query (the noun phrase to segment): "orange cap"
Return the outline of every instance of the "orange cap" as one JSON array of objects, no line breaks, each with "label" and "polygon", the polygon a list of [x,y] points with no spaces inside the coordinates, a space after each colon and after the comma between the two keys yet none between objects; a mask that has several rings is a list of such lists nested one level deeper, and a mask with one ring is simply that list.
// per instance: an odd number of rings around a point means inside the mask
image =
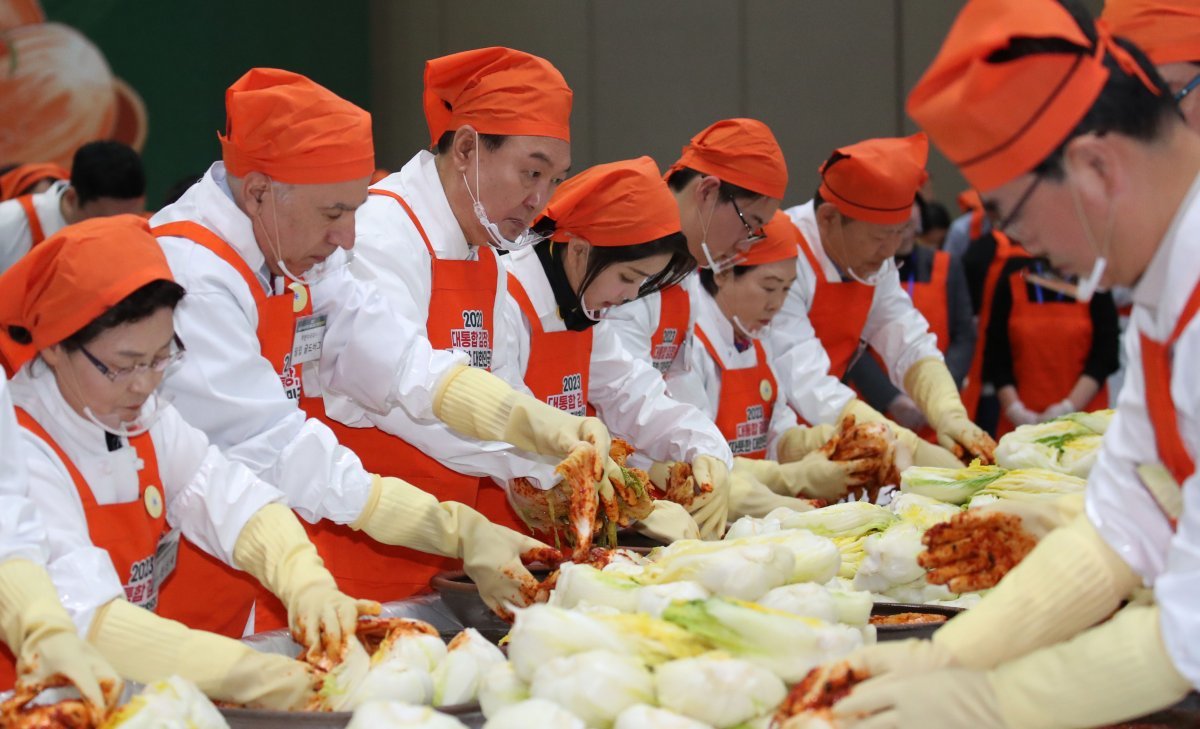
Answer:
[{"label": "orange cap", "polygon": [[956,201],[962,213],[966,213],[981,209],[983,208],[983,203],[980,194],[974,188],[967,188],[957,195]]},{"label": "orange cap", "polygon": [[[0,276],[0,289],[6,293],[0,300],[0,354],[13,373],[39,352],[67,338],[93,321],[136,290],[155,280],[174,280],[167,261],[146,220],[135,214],[94,218],[66,227],[34,248]],[[21,326],[32,334],[32,344],[20,344],[9,337],[8,326]]]},{"label": "orange cap", "polygon": [[20,165],[0,176],[0,201],[7,200],[20,196],[27,190],[43,179],[52,178],[57,181],[69,179],[69,173],[59,165],[52,163],[37,163]]},{"label": "orange cap", "polygon": [[568,179],[557,188],[541,217],[553,219],[557,226],[550,240],[564,242],[573,237],[580,238],[595,246],[616,247],[645,243],[682,231],[678,206],[653,159],[644,155],[638,159],[596,165]]},{"label": "orange cap", "polygon": [[681,157],[668,169],[667,176],[678,169],[689,168],[769,198],[783,199],[788,179],[787,168],[781,148],[767,125],[754,119],[736,118],[716,122],[693,137],[683,149]]},{"label": "orange cap", "polygon": [[[1155,88],[1129,54],[1115,45],[1102,22],[1096,25],[1099,42],[1093,44],[1067,10],[1057,0],[970,0],[956,19],[938,55],[907,99],[908,112],[963,174],[971,186],[985,193],[1035,168],[1062,143],[1094,104],[1110,74],[1104,63],[1105,53],[1111,54],[1125,72],[1139,77],[1150,88]],[[1078,52],[1039,53],[1001,62],[988,61],[994,52],[1005,50],[1014,38],[1054,39],[1076,48]]]},{"label": "orange cap", "polygon": [[573,94],[560,72],[549,62],[537,56],[505,47],[492,47],[462,52],[427,61],[425,66],[423,103],[432,145],[446,132],[469,124],[480,133],[511,136],[544,136],[570,141],[569,123]]},{"label": "orange cap", "polygon": [[771,220],[763,227],[764,239],[756,243],[742,256],[736,262],[738,266],[757,266],[797,258],[800,252],[799,245],[801,233],[786,213],[778,209]]},{"label": "orange cap", "polygon": [[1102,19],[1108,23],[1113,34],[1133,41],[1149,58],[1156,65],[1184,62],[1200,63],[1200,4],[1193,0],[1107,0]]},{"label": "orange cap", "polygon": [[923,132],[908,137],[872,139],[835,150],[820,169],[822,179],[819,192],[823,200],[835,205],[842,214],[853,219],[880,225],[900,224],[909,221],[917,192],[928,177],[925,167],[928,155],[928,138]]},{"label": "orange cap", "polygon": [[255,171],[264,173],[281,182],[291,184],[329,184],[371,177],[375,169],[370,114],[302,75],[278,69],[254,68],[241,77],[226,92],[227,127],[225,135],[220,135],[224,161],[229,174],[240,177]]}]

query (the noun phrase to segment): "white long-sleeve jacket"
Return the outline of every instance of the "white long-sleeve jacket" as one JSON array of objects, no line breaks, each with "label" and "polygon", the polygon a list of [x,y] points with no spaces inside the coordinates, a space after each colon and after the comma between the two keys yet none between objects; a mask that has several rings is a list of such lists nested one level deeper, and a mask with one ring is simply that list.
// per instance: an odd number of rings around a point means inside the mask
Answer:
[{"label": "white long-sleeve jacket", "polygon": [[[806,255],[798,256],[797,279],[791,288],[782,309],[773,320],[769,337],[774,357],[772,364],[788,401],[800,416],[812,424],[834,423],[855,393],[830,373],[830,361],[808,318],[814,300],[818,276],[831,283],[841,282],[841,274],[823,250],[812,202],[785,211],[803,234],[821,265],[822,271],[814,271]],[[905,376],[913,364],[928,357],[942,358],[934,334],[901,285],[895,263],[890,259],[884,264],[886,269],[874,289],[874,296],[861,338],[879,353],[887,367],[891,381],[902,390]]]},{"label": "white long-sleeve jacket", "polygon": [[[712,421],[716,419],[720,405],[722,376],[720,367],[702,343],[698,341],[686,354],[689,358],[688,367],[673,368],[666,375],[668,391],[673,398],[693,405]],[[702,328],[727,365],[736,369],[754,367],[757,363],[757,353],[754,347],[739,352],[734,342],[734,330],[727,317],[722,313],[713,297],[702,289],[699,296],[691,301],[697,327]],[[768,459],[775,459],[778,440],[788,430],[798,425],[795,414],[788,405],[784,395],[777,386],[774,395],[774,405],[768,428]],[[770,362],[770,344],[763,341],[764,352]]]},{"label": "white long-sleeve jacket", "polygon": [[[0,273],[8,269],[31,249],[32,239],[32,230],[28,217],[17,199],[0,202]],[[58,181],[46,190],[32,196],[32,202],[45,236],[49,237],[67,225],[61,211],[61,198],[70,184],[66,181]]]},{"label": "white long-sleeve jacket", "polygon": [[[589,371],[589,400],[612,433],[627,440],[642,454],[656,461],[691,461],[698,455],[717,457],[732,467],[732,456],[727,443],[711,419],[692,405],[671,398],[667,393],[663,378],[648,362],[632,357],[623,347],[618,337],[612,335],[604,336],[598,326],[593,335],[593,347]],[[565,331],[551,287],[534,248],[529,248],[504,257],[510,275],[518,279],[525,289],[545,332]],[[519,370],[523,374],[529,365],[531,329],[518,304],[510,296],[507,313],[513,323],[510,331],[518,332],[518,339],[514,342]],[[614,312],[614,316],[624,317],[627,303]]]},{"label": "white long-sleeve jacket", "polygon": [[[283,493],[254,476],[245,466],[226,459],[202,432],[186,423],[175,408],[165,405],[149,431],[157,457],[168,524],[208,553],[230,565],[238,536],[251,517],[266,504],[285,501]],[[48,571],[65,606],[85,635],[96,609],[125,592],[106,551],[92,544],[78,489],[62,460],[42,438],[21,429],[29,479],[29,493],[45,525],[49,550]],[[14,404],[26,410],[60,446],[87,482],[98,505],[125,503],[140,500],[136,451],[126,443],[116,451],[108,451],[104,430],[75,412],[62,397],[52,372],[38,359],[22,368],[11,383]]]},{"label": "white long-sleeve jacket", "polygon": [[29,484],[25,462],[26,456],[20,429],[16,422],[7,378],[0,377],[0,462],[3,466],[0,470],[0,562],[16,558],[22,558],[44,566],[48,560],[47,536],[41,517],[29,495]]},{"label": "white long-sleeve jacket", "polygon": [[[1168,339],[1200,278],[1200,181],[1198,177],[1158,251],[1133,292],[1134,307],[1124,341],[1127,371],[1114,419],[1105,436],[1099,458],[1090,475],[1086,495],[1086,514],[1105,540],[1153,589],[1159,607],[1163,640],[1176,668],[1196,687],[1200,687],[1200,472],[1182,484],[1183,513],[1174,532],[1148,491],[1141,486],[1135,470],[1138,465],[1159,462],[1154,432],[1148,414],[1140,341],[1140,333],[1160,342]],[[1193,460],[1200,455],[1200,385],[1195,368],[1200,359],[1200,316],[1191,321],[1174,347],[1171,389],[1183,441]]]},{"label": "white long-sleeve jacket", "polygon": [[[355,256],[350,268],[355,277],[374,285],[388,301],[393,311],[411,325],[423,339],[428,339],[426,326],[432,295],[432,260],[418,229],[398,202],[388,196],[372,195],[356,214]],[[518,452],[506,443],[482,441],[463,436],[438,421],[418,420],[402,408],[378,413],[362,407],[349,398],[327,393],[324,398],[327,415],[351,427],[375,427],[402,438],[452,470],[471,475],[510,478],[526,474],[512,472],[526,467],[512,457]],[[417,216],[440,260],[478,260],[478,248],[469,244],[451,209],[430,151],[421,151],[398,171],[373,186],[402,196]],[[497,295],[493,313],[493,351],[491,371],[515,386],[520,386],[520,376],[515,372],[513,352],[504,344],[513,340],[503,329],[510,324],[503,318],[507,276],[503,265],[497,265]]]},{"label": "white long-sleeve jacket", "polygon": [[[207,249],[180,238],[163,237],[159,239],[176,280],[188,291],[176,312],[176,330],[189,351],[179,368],[165,379],[164,389],[186,420],[200,429],[232,459],[246,464],[259,477],[283,490],[296,513],[313,523],[323,518],[342,524],[353,522],[361,513],[370,494],[371,480],[355,453],[338,444],[333,432],[318,420],[310,419],[285,392],[275,368],[261,355],[256,332],[258,312],[246,283],[236,270]],[[350,275],[345,252],[339,249],[313,274],[322,277],[309,287],[314,314],[328,317],[320,361],[304,365],[304,394],[339,393],[374,411],[383,412],[402,406],[415,418],[433,421],[432,396],[444,375],[464,361],[463,355],[433,349],[413,324],[395,314],[375,287]],[[151,225],[190,219],[209,228],[233,246],[259,278],[265,292],[283,284],[281,279],[273,281],[254,236],[250,219],[236,206],[228,187],[223,163],[218,162],[176,203],[157,213]]]}]

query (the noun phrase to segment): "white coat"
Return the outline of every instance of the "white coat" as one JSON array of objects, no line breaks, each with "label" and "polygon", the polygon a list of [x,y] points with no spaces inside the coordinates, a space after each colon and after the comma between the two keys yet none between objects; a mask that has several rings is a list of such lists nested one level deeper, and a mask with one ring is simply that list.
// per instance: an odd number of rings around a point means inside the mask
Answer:
[{"label": "white coat", "polygon": [[[404,209],[391,197],[372,194],[356,214],[355,256],[350,268],[355,277],[374,285],[388,301],[392,310],[425,339],[432,292],[432,261],[422,237]],[[513,477],[526,474],[512,473],[514,448],[506,443],[483,441],[464,436],[438,421],[416,420],[404,408],[381,412],[365,409],[349,398],[327,393],[324,398],[327,415],[351,427],[375,427],[407,441],[448,468],[468,475]],[[468,243],[452,211],[436,169],[434,154],[422,150],[398,171],[373,186],[400,195],[414,211],[440,260],[478,260],[479,248]],[[512,340],[503,329],[509,324],[503,318],[507,276],[503,265],[497,265],[497,299],[493,310],[492,373],[519,387],[520,378],[513,368],[514,358],[505,344]]]},{"label": "white coat", "polygon": [[[209,554],[230,565],[236,540],[251,517],[266,504],[285,501],[283,493],[254,476],[245,466],[227,460],[200,430],[188,425],[174,408],[166,404],[149,430],[157,458],[168,524]],[[48,571],[64,604],[85,636],[97,608],[124,594],[123,584],[105,550],[92,544],[78,489],[64,463],[43,439],[22,428],[29,482],[29,494],[45,524],[49,550]],[[100,505],[134,502],[140,499],[136,451],[125,442],[122,448],[109,452],[104,431],[96,424],[76,413],[62,397],[52,372],[41,360],[33,360],[19,371],[11,383],[14,403],[28,412],[46,430],[80,472]]]},{"label": "white coat", "polygon": [[[1147,408],[1139,336],[1142,332],[1154,340],[1165,341],[1174,329],[1185,304],[1200,280],[1200,181],[1198,177],[1144,275],[1133,290],[1134,307],[1125,337],[1127,372],[1114,419],[1105,436],[1099,458],[1090,475],[1086,495],[1086,514],[1108,544],[1152,587],[1160,609],[1162,637],[1177,669],[1196,687],[1200,687],[1200,471],[1182,484],[1183,512],[1174,533],[1149,492],[1140,485],[1134,469],[1140,464],[1158,462],[1156,443]],[[1171,387],[1182,440],[1193,459],[1200,455],[1200,385],[1195,368],[1200,359],[1200,316],[1187,326],[1174,348]]]},{"label": "white coat", "polygon": [[[623,349],[635,359],[652,366],[651,341],[661,322],[662,300],[660,292],[654,292],[623,305],[618,316],[600,322],[596,327],[596,338],[616,338]],[[677,352],[671,367],[676,370],[686,368],[688,360],[687,350],[696,345],[693,335],[696,313],[694,306],[689,313],[689,320],[682,348]],[[690,300],[694,301],[703,290],[697,272],[692,272],[678,284],[687,292]]]},{"label": "white coat", "polygon": [[46,532],[41,517],[29,495],[29,485],[25,463],[25,451],[20,430],[15,418],[7,379],[0,376],[0,462],[3,466],[0,470],[0,562],[16,558],[22,558],[44,566],[48,559]]},{"label": "white coat", "polygon": [[[791,288],[782,309],[773,320],[769,337],[773,353],[773,368],[780,378],[779,386],[799,415],[812,424],[833,423],[856,393],[830,374],[830,361],[808,318],[814,299],[818,275],[833,283],[842,281],[839,270],[824,252],[813,208],[813,201],[785,211],[803,234],[821,265],[822,271],[815,271],[803,253],[797,258],[797,280]],[[895,263],[890,258],[878,283],[861,338],[879,353],[887,368],[891,381],[903,391],[904,376],[917,361],[931,357],[942,359],[935,336],[901,284]]]},{"label": "white coat", "polygon": [[[716,457],[732,468],[732,455],[727,443],[711,419],[692,405],[670,398],[660,373],[647,360],[634,358],[626,351],[618,337],[601,331],[599,324],[593,334],[593,347],[589,371],[589,401],[612,433],[629,441],[640,454],[656,461],[691,461],[698,455]],[[529,248],[504,257],[510,275],[523,284],[545,332],[565,331],[552,290],[535,250]],[[507,310],[518,338],[512,345],[517,353],[518,367],[523,376],[529,365],[531,328],[518,304],[510,297]],[[632,301],[613,312],[614,317],[624,317],[626,308],[637,304]]]},{"label": "white coat", "polygon": [[[16,199],[0,202],[0,274],[19,260],[31,249],[32,239],[32,231],[28,217],[24,209]],[[55,183],[45,191],[33,195],[32,202],[45,236],[49,237],[67,225],[61,211],[61,198],[70,185],[67,181],[63,180]]]},{"label": "white coat", "polygon": [[[176,328],[189,354],[163,384],[180,413],[232,459],[246,464],[255,474],[283,490],[291,507],[305,520],[351,523],[360,515],[370,494],[372,480],[355,454],[339,444],[331,430],[318,420],[310,419],[286,393],[274,368],[261,354],[256,332],[258,313],[252,296],[239,272],[210,251],[181,238],[159,238],[175,278],[188,291],[176,312]],[[394,313],[375,287],[350,275],[345,252],[338,249],[313,275],[322,277],[309,287],[314,314],[328,317],[320,361],[304,366],[304,394],[339,393],[381,413],[402,405],[414,418],[433,420],[432,397],[442,377],[465,360],[463,355],[433,350],[415,327]],[[187,220],[203,224],[233,246],[259,278],[264,291],[282,290],[282,278],[272,280],[254,235],[251,221],[233,202],[223,163],[218,162],[174,204],[157,213],[151,225]]]},{"label": "white coat", "polygon": [[[689,358],[686,369],[682,367],[672,368],[666,375],[668,391],[673,398],[693,405],[711,420],[715,421],[721,402],[721,369],[702,342],[697,341],[686,354]],[[710,294],[701,288],[700,294],[692,299],[691,304],[697,326],[703,329],[727,366],[736,369],[755,367],[758,363],[756,348],[752,346],[743,351],[737,351],[733,327]],[[768,459],[775,459],[779,438],[788,430],[798,425],[795,414],[788,405],[784,394],[776,387],[772,415],[768,428]],[[763,340],[764,352],[770,362],[770,344]]]}]

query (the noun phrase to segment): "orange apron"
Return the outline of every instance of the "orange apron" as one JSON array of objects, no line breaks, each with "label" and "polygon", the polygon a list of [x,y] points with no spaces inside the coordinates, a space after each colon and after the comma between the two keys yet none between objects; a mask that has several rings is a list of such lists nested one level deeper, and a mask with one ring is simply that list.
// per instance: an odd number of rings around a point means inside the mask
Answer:
[{"label": "orange apron", "polygon": [[915,306],[927,320],[930,331],[936,335],[939,350],[944,354],[947,349],[949,341],[949,312],[947,283],[951,255],[943,251],[936,251],[929,281],[924,283],[915,282],[915,277],[902,281]]},{"label": "orange apron", "polygon": [[[1146,403],[1151,426],[1154,430],[1157,451],[1160,460],[1181,487],[1195,472],[1194,458],[1185,445],[1179,428],[1178,413],[1171,392],[1171,380],[1173,360],[1172,348],[1200,309],[1200,285],[1196,286],[1186,304],[1174,329],[1168,339],[1163,342],[1155,341],[1144,334],[1140,335],[1141,358],[1145,383]],[[1170,519],[1172,529],[1176,528],[1176,520]]]},{"label": "orange apron", "polygon": [[[1013,302],[1008,324],[1014,376],[1021,400],[1032,411],[1041,412],[1068,396],[1083,370],[1092,342],[1093,329],[1088,305],[1073,301],[1030,302],[1025,279],[1019,270],[1010,274],[1008,282],[1011,289]],[[1085,410],[1090,411],[1107,407],[1107,386],[1103,385]],[[997,430],[997,438],[1014,429],[1012,424],[1002,413]]]},{"label": "orange apron", "polygon": [[843,378],[859,349],[859,342],[867,321],[874,294],[874,288],[856,281],[831,283],[826,280],[824,270],[804,236],[800,236],[801,247],[813,271],[816,283],[812,305],[807,313],[810,323],[830,359],[830,374],[839,379]]},{"label": "orange apron", "polygon": [[651,362],[659,372],[665,374],[684,345],[687,336],[690,316],[690,300],[687,292],[681,284],[676,284],[660,291],[660,322],[651,339]]},{"label": "orange apron", "polygon": [[[373,189],[369,193],[390,197],[404,209],[424,241],[431,258],[432,276],[431,297],[426,325],[427,336],[433,347],[467,352],[470,365],[490,370],[494,333],[493,319],[497,293],[497,260],[490,248],[481,247],[478,261],[439,259],[421,223],[404,199],[389,191]],[[393,602],[429,590],[429,580],[440,571],[460,569],[462,562],[398,546],[382,544],[346,526],[323,521],[309,529],[314,542],[341,589],[355,597]],[[453,501],[476,507],[482,479],[457,473],[400,438],[373,427],[351,428],[327,416],[321,398],[305,398],[301,404],[308,414],[321,420],[333,430],[340,443],[356,453],[368,472],[399,477],[444,501]],[[276,615],[282,617],[282,606],[275,600],[271,601]]]},{"label": "orange apron", "polygon": [[16,199],[22,208],[26,216],[30,226],[31,236],[31,249],[45,239],[44,230],[33,203],[33,195],[24,195],[17,198]]},{"label": "orange apron", "polygon": [[973,241],[981,237],[983,233],[983,227],[985,212],[982,207],[975,207],[971,209],[969,223],[969,241]]},{"label": "orange apron", "polygon": [[[175,586],[160,604],[159,614],[193,627],[239,639],[244,633],[256,595],[265,594],[265,590],[251,575],[232,569],[182,538],[174,582]],[[214,232],[195,222],[183,221],[161,225],[151,230],[156,236],[186,238],[208,249],[236,270],[244,279],[254,299],[258,314],[257,334],[261,353],[280,374],[281,381],[289,398],[299,400],[301,392],[301,365],[291,363],[294,334],[298,320],[312,314],[312,306],[307,287],[293,283],[285,294],[267,296],[259,280],[237,252]]]},{"label": "orange apron", "polygon": [[[26,411],[18,406],[15,410],[17,420],[21,426],[41,439],[53,449],[67,469],[79,495],[93,545],[108,552],[118,577],[122,580],[126,599],[133,604],[154,612],[159,605],[159,586],[163,572],[169,572],[170,564],[157,564],[156,556],[164,536],[170,531],[165,514],[165,501],[156,452],[148,432],[128,439],[143,465],[138,473],[138,499],[125,503],[99,505],[87,482],[65,452],[37,421]],[[15,679],[15,664],[11,653],[6,649],[0,652],[0,691],[12,689]]]},{"label": "orange apron", "polygon": [[982,387],[983,358],[994,293],[1002,271],[1008,261],[1013,258],[1029,258],[1029,254],[1020,246],[999,230],[993,230],[992,234],[996,243],[996,251],[986,273],[982,300],[979,311],[977,337],[975,351],[962,394],[962,400],[972,421],[977,416]]},{"label": "orange apron", "polygon": [[757,363],[750,367],[734,369],[727,367],[701,326],[697,324],[694,335],[705,347],[719,369],[721,377],[721,390],[715,423],[728,442],[734,456],[758,459],[766,459],[770,424],[773,414],[777,382],[769,365],[761,341],[753,340]]}]

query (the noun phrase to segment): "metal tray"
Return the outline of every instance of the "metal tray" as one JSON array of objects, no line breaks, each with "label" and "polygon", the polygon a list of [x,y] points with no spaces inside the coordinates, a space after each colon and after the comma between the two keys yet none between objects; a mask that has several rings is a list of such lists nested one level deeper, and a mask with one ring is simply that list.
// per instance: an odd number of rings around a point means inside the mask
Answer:
[{"label": "metal tray", "polygon": [[[872,610],[872,615],[894,615],[904,613],[921,613],[944,616],[948,620],[964,610],[963,608],[933,605],[883,602],[876,602]],[[877,640],[882,641],[890,641],[912,639],[929,639],[938,628],[946,623],[939,623],[908,625],[876,625]]]},{"label": "metal tray", "polygon": [[[341,729],[349,723],[352,717],[352,712],[290,712],[229,708],[223,708],[219,710],[232,729],[291,729],[295,728],[330,729]],[[479,729],[484,725],[484,719],[478,703],[436,709],[442,713],[452,715],[472,729]]]}]

